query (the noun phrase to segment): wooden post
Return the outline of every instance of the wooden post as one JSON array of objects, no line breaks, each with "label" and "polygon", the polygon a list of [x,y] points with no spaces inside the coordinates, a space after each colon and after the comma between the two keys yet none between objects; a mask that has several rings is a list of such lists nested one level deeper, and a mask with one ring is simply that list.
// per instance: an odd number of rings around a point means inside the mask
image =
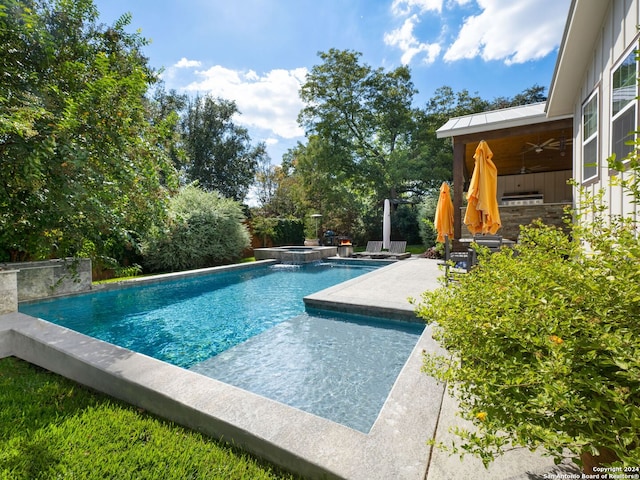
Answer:
[{"label": "wooden post", "polygon": [[461,239],[462,226],[461,209],[463,201],[464,175],[464,166],[465,144],[454,137],[453,139],[453,175],[454,193],[453,197],[454,215],[454,239]]}]

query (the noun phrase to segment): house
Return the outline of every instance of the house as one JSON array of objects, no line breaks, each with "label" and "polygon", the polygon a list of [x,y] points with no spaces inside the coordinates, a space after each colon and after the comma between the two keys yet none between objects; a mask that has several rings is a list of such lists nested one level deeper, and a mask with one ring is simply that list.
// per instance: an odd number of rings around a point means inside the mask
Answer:
[{"label": "house", "polygon": [[519,234],[519,226],[542,216],[549,223],[563,225],[564,208],[573,204],[572,187],[566,183],[572,176],[573,159],[572,154],[573,116],[569,114],[549,119],[545,111],[545,103],[528,105],[453,118],[437,130],[438,138],[452,137],[454,153],[453,168],[454,239],[470,235],[461,222],[464,216],[463,193],[467,189],[474,167],[474,153],[479,142],[484,139],[489,144],[498,173],[497,197],[500,204],[501,228],[499,232],[503,237],[516,240]]},{"label": "house", "polygon": [[638,207],[619,188],[610,186],[611,176],[620,174],[609,170],[607,160],[614,152],[617,158],[624,158],[633,147],[625,143],[632,140],[638,125],[638,63],[636,57],[639,42],[640,0],[572,0],[546,106],[546,113],[549,118],[572,114],[574,122],[573,159],[573,176],[577,182],[593,192],[602,188],[606,190],[605,198],[610,215],[636,216]]},{"label": "house", "polygon": [[461,221],[464,215],[463,196],[473,170],[475,148],[480,140],[485,139],[494,153],[493,159],[498,171],[498,198],[502,222],[501,235],[516,240],[520,224],[528,224],[533,218],[542,218],[548,223],[562,224],[564,206],[576,204],[577,192],[565,183],[570,177],[593,192],[603,187],[610,214],[636,215],[638,206],[617,187],[610,187],[610,177],[620,173],[609,170],[606,159],[613,153],[621,159],[633,148],[627,144],[638,125],[638,63],[635,57],[639,42],[640,0],[572,0],[547,101],[543,103],[453,118],[436,131],[439,138],[452,137],[454,152],[453,167],[455,220],[453,236],[457,239],[468,234]]}]

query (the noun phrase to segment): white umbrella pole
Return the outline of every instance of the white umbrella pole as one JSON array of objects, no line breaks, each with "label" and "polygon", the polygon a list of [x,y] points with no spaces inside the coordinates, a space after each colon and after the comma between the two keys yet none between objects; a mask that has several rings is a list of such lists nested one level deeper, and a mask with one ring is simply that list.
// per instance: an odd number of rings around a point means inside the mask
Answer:
[{"label": "white umbrella pole", "polygon": [[385,199],[384,205],[383,220],[383,248],[388,249],[390,245],[391,229],[390,204],[389,199]]}]

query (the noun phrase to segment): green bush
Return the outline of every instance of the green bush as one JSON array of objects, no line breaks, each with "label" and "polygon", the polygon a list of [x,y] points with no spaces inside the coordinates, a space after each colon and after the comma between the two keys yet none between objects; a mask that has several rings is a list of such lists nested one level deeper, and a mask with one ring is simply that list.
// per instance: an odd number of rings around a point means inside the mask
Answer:
[{"label": "green bush", "polygon": [[395,210],[392,206],[391,231],[392,239],[401,240],[405,240],[409,244],[419,244],[421,240],[419,230],[418,212],[415,206],[406,204],[399,204]]},{"label": "green bush", "polygon": [[427,373],[447,383],[459,403],[462,417],[475,423],[475,430],[456,429],[459,439],[451,445],[439,445],[455,453],[470,452],[480,457],[486,465],[511,445],[545,449],[558,460],[568,452],[578,462],[580,453],[605,447],[614,450],[621,461],[616,464],[637,467],[640,463],[640,281],[640,244],[635,223],[626,218],[605,216],[601,199],[582,192],[577,222],[569,228],[569,234],[541,223],[522,228],[519,242],[514,249],[505,249],[492,255],[482,253],[479,265],[455,283],[424,295],[417,314],[436,325],[435,337],[448,352],[448,356],[426,355],[424,368]]},{"label": "green bush", "polygon": [[145,266],[154,271],[173,271],[200,268],[230,263],[239,259],[243,250],[250,246],[250,237],[247,229],[243,222],[245,218],[240,203],[233,200],[220,197],[217,193],[206,192],[192,185],[184,188],[170,202],[167,224],[150,232],[143,245]]},{"label": "green bush", "polygon": [[273,239],[274,245],[302,245],[304,242],[304,223],[302,220],[290,218],[280,218],[274,228],[274,232]]},{"label": "green bush", "polygon": [[434,224],[434,220],[439,196],[437,194],[433,194],[426,197],[418,206],[418,226],[420,238],[423,244],[427,249],[436,245],[437,233]]}]

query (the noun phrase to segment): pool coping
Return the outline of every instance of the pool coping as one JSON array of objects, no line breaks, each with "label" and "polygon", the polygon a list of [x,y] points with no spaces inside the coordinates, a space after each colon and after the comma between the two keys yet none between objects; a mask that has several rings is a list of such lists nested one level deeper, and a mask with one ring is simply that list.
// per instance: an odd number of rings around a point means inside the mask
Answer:
[{"label": "pool coping", "polygon": [[[19,313],[0,315],[0,357],[15,356],[173,421],[231,443],[302,476],[310,478],[385,479],[393,478],[424,479],[427,473],[431,449],[425,442],[435,435],[444,393],[444,386],[421,372],[422,351],[442,351],[431,337],[431,327],[426,328],[401,371],[371,431],[366,434],[207,377],[87,336],[42,320]],[[135,279],[136,284],[176,278],[181,274],[168,274],[163,278]],[[190,276],[210,273],[211,268],[185,274]],[[121,288],[120,283],[104,288]]]}]

